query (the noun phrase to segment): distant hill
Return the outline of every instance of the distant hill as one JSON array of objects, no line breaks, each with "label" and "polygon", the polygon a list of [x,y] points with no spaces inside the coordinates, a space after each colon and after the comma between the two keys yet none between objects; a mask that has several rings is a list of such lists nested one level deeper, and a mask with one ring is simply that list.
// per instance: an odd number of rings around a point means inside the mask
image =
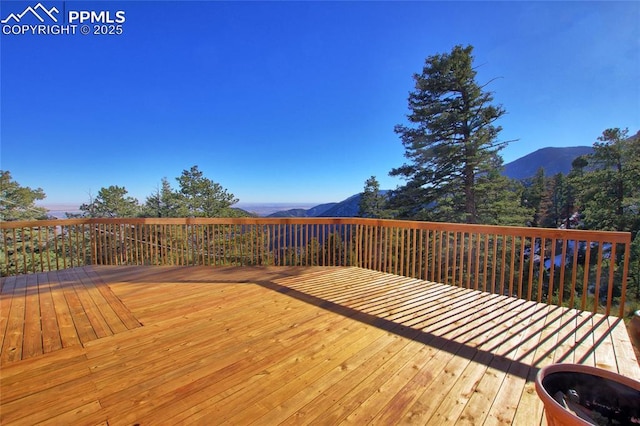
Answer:
[{"label": "distant hill", "polygon": [[[315,216],[328,217],[353,217],[358,215],[359,211],[359,205],[362,194],[356,194],[336,204],[330,208],[321,213]],[[383,193],[382,189],[380,192]]]},{"label": "distant hill", "polygon": [[321,204],[319,205],[314,207],[307,210],[307,215],[313,217],[321,216],[322,215],[327,211],[331,209],[340,203],[332,202],[330,203]]},{"label": "distant hill", "polygon": [[267,216],[268,217],[317,217],[322,215],[326,211],[340,203],[333,202],[331,203],[321,204],[313,207],[309,209],[303,209],[299,208],[280,211],[278,211]]},{"label": "distant hill", "polygon": [[[361,194],[356,194],[338,203],[330,203],[322,204],[306,210],[304,209],[294,209],[276,212],[266,217],[354,217],[358,215],[360,201],[362,194]],[[386,194],[388,190],[380,190],[380,194]]]},{"label": "distant hill", "polygon": [[235,207],[231,207],[231,210],[234,211],[235,217],[258,217],[257,213],[250,212],[246,210],[239,208]]},{"label": "distant hill", "polygon": [[281,211],[276,212],[268,215],[267,217],[279,218],[282,217],[308,217],[307,211],[306,209],[296,208],[297,209],[292,209]]},{"label": "distant hill", "polygon": [[552,176],[558,173],[568,174],[572,167],[572,163],[574,159],[582,155],[592,154],[593,150],[592,146],[579,146],[575,147],[549,147],[540,149],[505,165],[503,174],[508,177],[519,180],[529,178],[534,176],[539,168],[543,167],[546,176]]}]

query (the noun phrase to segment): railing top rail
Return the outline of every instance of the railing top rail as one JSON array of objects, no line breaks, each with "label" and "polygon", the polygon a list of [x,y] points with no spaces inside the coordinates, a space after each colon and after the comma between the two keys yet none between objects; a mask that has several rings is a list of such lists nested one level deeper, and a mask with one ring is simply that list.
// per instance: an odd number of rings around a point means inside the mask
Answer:
[{"label": "railing top rail", "polygon": [[440,231],[456,232],[524,237],[540,237],[560,239],[602,241],[621,243],[631,242],[631,232],[588,230],[564,229],[489,225],[436,222],[403,221],[393,220],[378,220],[382,222],[377,225],[413,229],[426,229]]},{"label": "railing top rail", "polygon": [[0,222],[0,229],[7,229],[31,227],[60,226],[82,224],[124,224],[189,225],[228,224],[246,225],[259,224],[269,225],[270,224],[353,224],[353,218],[247,218],[89,218],[42,220],[30,221],[12,221]]},{"label": "railing top rail", "polygon": [[77,218],[75,219],[61,219],[39,220],[8,221],[4,221],[0,222],[0,229],[6,229],[23,228],[32,227],[30,228],[53,226],[62,226],[75,225],[88,224],[88,218]]},{"label": "railing top rail", "polygon": [[628,232],[539,228],[469,224],[396,220],[359,218],[347,217],[342,218],[330,217],[319,217],[317,218],[87,218],[29,221],[12,221],[0,223],[0,229],[9,229],[29,227],[63,226],[89,224],[122,224],[175,225],[214,225],[218,224],[235,225],[351,225],[377,226],[391,228],[418,229],[476,234],[485,234],[521,237],[539,237],[561,239],[586,240],[595,242],[602,241],[617,243],[630,243],[632,235]]}]

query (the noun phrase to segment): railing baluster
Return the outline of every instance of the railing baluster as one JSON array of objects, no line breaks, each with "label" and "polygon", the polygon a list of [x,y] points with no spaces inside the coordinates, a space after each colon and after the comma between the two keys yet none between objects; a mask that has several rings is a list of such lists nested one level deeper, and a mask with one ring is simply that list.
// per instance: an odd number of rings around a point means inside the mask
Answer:
[{"label": "railing baluster", "polygon": [[[515,272],[515,260],[517,251],[516,246],[517,248],[517,236],[511,236],[511,246],[510,255],[511,261],[509,271],[508,285],[509,283],[508,292],[508,296],[512,297],[514,295],[513,291]],[[517,297],[520,297],[519,293]],[[505,248],[505,252],[507,251]]]},{"label": "railing baluster", "polygon": [[[557,241],[554,237],[551,240],[550,266],[549,271],[549,279],[547,293],[548,291],[547,304],[552,304],[552,300],[554,287],[555,261],[556,255],[556,249]],[[544,258],[540,260],[542,265],[544,265],[544,269],[546,269]]]},{"label": "railing baluster", "polygon": [[483,275],[482,289],[484,292],[488,291],[488,270],[489,262],[488,258],[489,254],[489,248],[490,234],[484,234],[484,247],[483,266],[483,270],[482,277]]},{"label": "railing baluster", "polygon": [[35,267],[35,249],[34,251],[35,244],[33,232],[33,228],[28,228],[29,230],[29,240],[31,248],[30,250],[31,264],[31,270],[30,272],[34,273],[36,272]]},{"label": "railing baluster", "polygon": [[396,254],[393,259],[396,259],[396,264],[394,270],[394,274],[398,275],[405,275],[404,263],[405,257],[404,248],[405,250],[405,232],[404,228],[396,228]]},{"label": "railing baluster", "polygon": [[606,310],[605,312],[607,316],[610,315],[611,309],[611,304],[613,297],[613,292],[614,276],[615,268],[613,263],[616,258],[616,245],[614,242],[611,246],[609,265],[609,271],[607,291],[607,299]]},{"label": "railing baluster", "polygon": [[598,244],[596,247],[596,273],[595,284],[594,299],[594,303],[593,312],[596,313],[600,302],[600,287],[602,258],[604,256],[602,244]]},{"label": "railing baluster", "polygon": [[529,258],[529,267],[528,284],[527,299],[532,300],[533,283],[534,275],[534,264],[536,248],[536,239],[533,235],[529,239],[529,247],[530,251]]},{"label": "railing baluster", "polygon": [[[475,242],[475,248],[470,250],[472,255],[475,254],[472,259],[472,263],[470,265],[470,274],[473,278],[473,287],[469,286],[469,288],[473,288],[474,290],[478,290],[479,284],[480,250],[480,235],[473,231],[470,235]],[[473,248],[473,243],[469,246]]]},{"label": "railing baluster", "polygon": [[[493,259],[491,271],[491,294],[496,292],[496,285],[496,279],[498,270],[498,266],[502,267],[498,263],[498,238],[499,238],[498,234],[493,234]],[[498,290],[499,294],[503,294],[501,290]]]},{"label": "railing baluster", "polygon": [[[618,317],[623,318],[626,300],[627,283],[630,260],[629,258],[631,254],[631,243],[630,239],[623,243],[624,247],[624,253],[622,257],[623,261],[622,270],[622,276],[621,280],[622,284],[621,293],[619,304],[619,310]],[[638,236],[635,237],[638,238]]]},{"label": "railing baluster", "polygon": [[562,242],[562,248],[561,252],[562,260],[560,270],[560,275],[558,295],[558,305],[562,305],[564,298],[564,293],[565,277],[567,258],[568,255],[567,250],[567,239],[563,237]]},{"label": "railing baluster", "polygon": [[436,238],[438,239],[437,250],[435,254],[437,258],[437,269],[436,276],[438,282],[443,282],[443,274],[442,267],[444,244],[444,230],[439,230],[436,234]]},{"label": "railing baluster", "polygon": [[444,275],[441,281],[447,284],[451,283],[450,282],[449,277],[450,276],[449,272],[450,268],[450,231],[442,231],[442,238],[444,241],[444,248],[443,248],[445,256],[444,261],[443,273]]},{"label": "railing baluster", "polygon": [[372,252],[374,263],[374,269],[378,271],[382,271],[382,249],[381,244],[382,240],[381,235],[382,231],[382,227],[377,226],[373,229],[374,237],[374,242],[372,246]]},{"label": "railing baluster", "polygon": [[387,255],[386,257],[387,261],[387,265],[386,272],[393,274],[394,270],[397,266],[398,242],[398,228],[395,226],[391,226],[389,230],[387,237]]},{"label": "railing baluster", "polygon": [[502,255],[500,273],[500,288],[499,293],[504,296],[505,293],[505,276],[507,268],[506,265],[507,260],[506,255],[508,244],[508,236],[503,234],[500,236],[501,240],[500,248]]},{"label": "railing baluster", "polygon": [[472,271],[472,265],[473,243],[473,232],[467,232],[466,236],[468,243],[466,246],[467,255],[466,268],[466,279],[465,288],[471,288],[471,278],[473,274]]}]

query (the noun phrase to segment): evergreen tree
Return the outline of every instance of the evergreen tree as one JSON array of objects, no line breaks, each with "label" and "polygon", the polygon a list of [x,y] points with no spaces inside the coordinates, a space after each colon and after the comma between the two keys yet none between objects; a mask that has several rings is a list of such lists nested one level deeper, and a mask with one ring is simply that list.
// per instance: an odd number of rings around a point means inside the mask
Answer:
[{"label": "evergreen tree", "polygon": [[[589,164],[587,156],[583,155],[576,158],[572,161],[572,167],[567,177],[568,179],[568,183],[571,187],[573,196],[574,196],[575,208],[576,213],[580,213],[580,220],[582,216],[581,213],[583,211],[582,196],[585,190],[585,177],[588,173],[588,168]],[[582,226],[582,223],[576,223],[576,226]]]},{"label": "evergreen tree", "polygon": [[[0,248],[0,275],[5,276],[31,270],[38,267],[43,259],[47,260],[48,252],[43,256],[41,252],[43,240],[40,235],[19,228],[14,230],[0,230],[0,241],[5,242]],[[45,199],[45,193],[41,188],[33,189],[29,187],[22,186],[17,182],[13,180],[9,171],[0,170],[0,221],[36,220],[48,218],[46,209],[35,205],[35,201]],[[20,262],[14,253],[31,253],[31,256],[25,256]],[[51,240],[56,237],[50,236]]]},{"label": "evergreen tree", "polygon": [[583,205],[585,225],[588,229],[630,231],[636,233],[640,228],[640,134],[630,138],[626,129],[613,128],[605,130],[594,145],[594,153],[586,157],[590,170],[585,174],[582,180],[581,200]]},{"label": "evergreen tree", "polygon": [[166,178],[163,178],[161,182],[161,187],[157,189],[155,193],[147,197],[144,208],[144,215],[148,217],[180,217],[181,203],[181,196],[173,190],[169,182]]},{"label": "evergreen tree", "polygon": [[408,101],[410,112],[408,119],[412,126],[397,125],[395,129],[405,148],[405,156],[409,162],[391,171],[391,175],[404,177],[409,182],[394,193],[394,205],[402,209],[402,214],[409,217],[423,219],[474,223],[479,221],[478,205],[481,201],[477,193],[478,177],[489,173],[496,163],[502,163],[498,153],[505,144],[496,140],[501,127],[493,125],[506,111],[500,106],[491,105],[494,97],[475,81],[476,72],[473,66],[472,46],[456,46],[450,53],[431,56],[426,59],[422,74],[414,74],[415,90],[409,94]]},{"label": "evergreen tree", "polygon": [[179,192],[181,199],[181,206],[180,208],[181,216],[192,217],[221,217],[225,216],[236,215],[230,207],[239,201],[235,197],[220,185],[205,177],[196,164],[189,170],[183,170],[182,175],[177,178],[180,187]]},{"label": "evergreen tree", "polygon": [[524,191],[524,186],[519,182],[502,175],[499,168],[493,168],[477,179],[476,192],[479,200],[483,200],[477,205],[478,222],[485,224],[495,225],[522,226],[531,220],[534,210],[521,204],[522,195]]},{"label": "evergreen tree", "polygon": [[29,187],[23,187],[17,182],[13,180],[9,171],[0,170],[0,221],[32,220],[47,219],[47,213],[46,209],[35,205],[35,201],[44,199],[46,196],[44,192],[41,188],[33,189]]},{"label": "evergreen tree", "polygon": [[533,214],[531,219],[528,224],[533,227],[541,226],[542,208],[542,201],[545,194],[546,179],[545,178],[544,168],[540,167],[536,172],[535,176],[525,181],[525,186],[522,197],[522,206],[532,210]]},{"label": "evergreen tree", "polygon": [[541,205],[541,210],[540,225],[549,228],[572,228],[571,218],[576,210],[575,205],[575,192],[571,183],[564,174],[558,173],[549,180],[547,182],[545,193]]},{"label": "evergreen tree", "polygon": [[384,210],[386,202],[386,197],[380,193],[379,183],[374,175],[365,181],[364,190],[361,197],[359,205],[359,216],[366,218],[382,218],[384,215]]},{"label": "evergreen tree", "polygon": [[91,200],[87,203],[80,206],[80,210],[84,212],[84,216],[93,217],[105,217],[109,218],[122,217],[137,217],[140,213],[140,207],[136,199],[127,195],[128,191],[124,187],[120,187],[115,185],[112,185],[107,188],[100,189],[96,198]]},{"label": "evergreen tree", "polygon": [[231,208],[238,200],[220,185],[205,177],[196,165],[187,170],[183,170],[181,176],[177,178],[179,189],[174,191],[166,177],[162,179],[160,188],[146,198],[143,213],[145,217],[244,217],[252,215],[240,209]]}]

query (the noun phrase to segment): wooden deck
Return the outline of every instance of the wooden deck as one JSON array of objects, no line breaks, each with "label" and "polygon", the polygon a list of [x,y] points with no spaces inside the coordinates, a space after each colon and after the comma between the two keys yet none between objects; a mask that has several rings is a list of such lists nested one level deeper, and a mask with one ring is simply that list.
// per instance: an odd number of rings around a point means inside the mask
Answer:
[{"label": "wooden deck", "polygon": [[538,424],[543,418],[542,408],[531,382],[540,366],[556,362],[573,362],[599,366],[640,380],[640,370],[622,320],[357,268],[86,267],[3,279],[0,318],[0,424],[217,424],[399,424]]}]

